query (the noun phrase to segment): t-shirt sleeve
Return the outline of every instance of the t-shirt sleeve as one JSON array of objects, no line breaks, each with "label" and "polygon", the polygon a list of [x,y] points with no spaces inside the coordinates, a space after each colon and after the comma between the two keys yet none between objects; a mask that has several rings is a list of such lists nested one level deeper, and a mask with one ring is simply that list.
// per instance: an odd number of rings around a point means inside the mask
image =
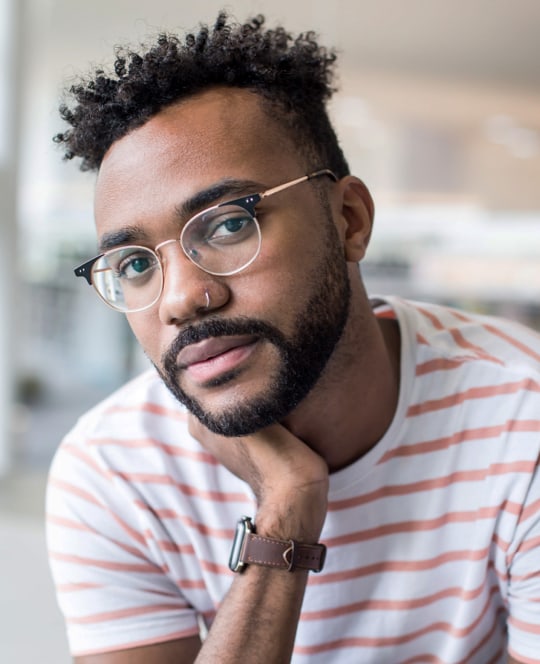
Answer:
[{"label": "t-shirt sleeve", "polygon": [[117,477],[88,450],[67,439],[58,451],[51,468],[47,493],[47,539],[50,564],[61,610],[64,614],[71,653],[75,655],[91,654],[135,647],[199,634],[199,625],[197,615],[170,574],[155,538],[149,537],[146,520],[152,517],[151,512],[140,508],[136,495],[129,495],[130,485]]},{"label": "t-shirt sleeve", "polygon": [[510,654],[520,661],[540,664],[540,473],[538,467],[532,479],[525,503],[522,507],[514,537],[507,553],[509,565],[508,605],[509,612],[508,629]]}]

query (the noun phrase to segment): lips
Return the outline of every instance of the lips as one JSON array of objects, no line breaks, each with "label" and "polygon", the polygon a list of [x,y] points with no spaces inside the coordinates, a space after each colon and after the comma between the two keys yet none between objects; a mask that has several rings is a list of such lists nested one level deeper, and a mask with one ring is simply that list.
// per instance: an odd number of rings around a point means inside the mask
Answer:
[{"label": "lips", "polygon": [[[235,358],[240,361],[246,353],[241,351],[248,351],[255,343],[259,338],[254,335],[243,335],[239,336],[226,336],[210,338],[184,348],[179,354],[177,360],[177,366],[182,369],[194,372],[202,372],[204,365],[217,365],[219,364],[228,365],[234,364]],[[232,368],[231,366],[221,368]]]}]

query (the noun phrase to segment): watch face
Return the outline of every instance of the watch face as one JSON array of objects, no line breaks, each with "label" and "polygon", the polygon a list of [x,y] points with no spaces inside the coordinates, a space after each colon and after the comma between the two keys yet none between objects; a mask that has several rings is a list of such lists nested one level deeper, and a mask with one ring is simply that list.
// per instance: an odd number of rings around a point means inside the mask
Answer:
[{"label": "watch face", "polygon": [[251,525],[251,521],[248,517],[244,517],[238,522],[229,560],[229,568],[234,572],[239,572],[243,570],[246,565],[240,559],[246,534],[252,531]]}]

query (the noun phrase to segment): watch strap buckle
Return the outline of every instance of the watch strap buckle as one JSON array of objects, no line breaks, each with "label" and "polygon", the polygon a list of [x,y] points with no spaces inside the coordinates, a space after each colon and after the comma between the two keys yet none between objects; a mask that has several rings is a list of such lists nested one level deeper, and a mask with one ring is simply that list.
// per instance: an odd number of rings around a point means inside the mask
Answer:
[{"label": "watch strap buckle", "polygon": [[289,547],[283,551],[282,556],[284,561],[287,565],[287,571],[291,572],[294,568],[295,541],[291,539],[289,542]]},{"label": "watch strap buckle", "polygon": [[297,569],[302,569],[316,572],[320,572],[323,568],[326,554],[326,546],[320,543],[314,544],[307,544],[293,540],[279,540],[256,534],[254,525],[249,517],[242,517],[237,526],[237,532],[233,544],[229,561],[229,568],[235,572],[242,572],[247,565],[254,564],[285,570],[291,572]]}]

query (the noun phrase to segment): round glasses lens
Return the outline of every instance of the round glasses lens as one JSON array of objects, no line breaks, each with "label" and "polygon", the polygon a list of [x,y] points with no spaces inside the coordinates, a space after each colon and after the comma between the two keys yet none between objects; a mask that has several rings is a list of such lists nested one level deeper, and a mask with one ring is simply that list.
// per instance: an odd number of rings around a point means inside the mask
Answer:
[{"label": "round glasses lens", "polygon": [[107,252],[94,264],[92,274],[92,282],[97,291],[104,301],[118,311],[129,312],[140,310],[148,307],[155,302],[161,293],[162,283],[162,274],[160,264],[155,253],[145,247],[129,246]]},{"label": "round glasses lens", "polygon": [[259,226],[254,217],[244,208],[234,205],[223,205],[208,210],[192,218],[188,224],[184,227],[181,238],[182,247],[190,259],[204,270],[212,274],[224,276],[241,270],[249,265],[258,255],[261,244],[261,236]]}]

